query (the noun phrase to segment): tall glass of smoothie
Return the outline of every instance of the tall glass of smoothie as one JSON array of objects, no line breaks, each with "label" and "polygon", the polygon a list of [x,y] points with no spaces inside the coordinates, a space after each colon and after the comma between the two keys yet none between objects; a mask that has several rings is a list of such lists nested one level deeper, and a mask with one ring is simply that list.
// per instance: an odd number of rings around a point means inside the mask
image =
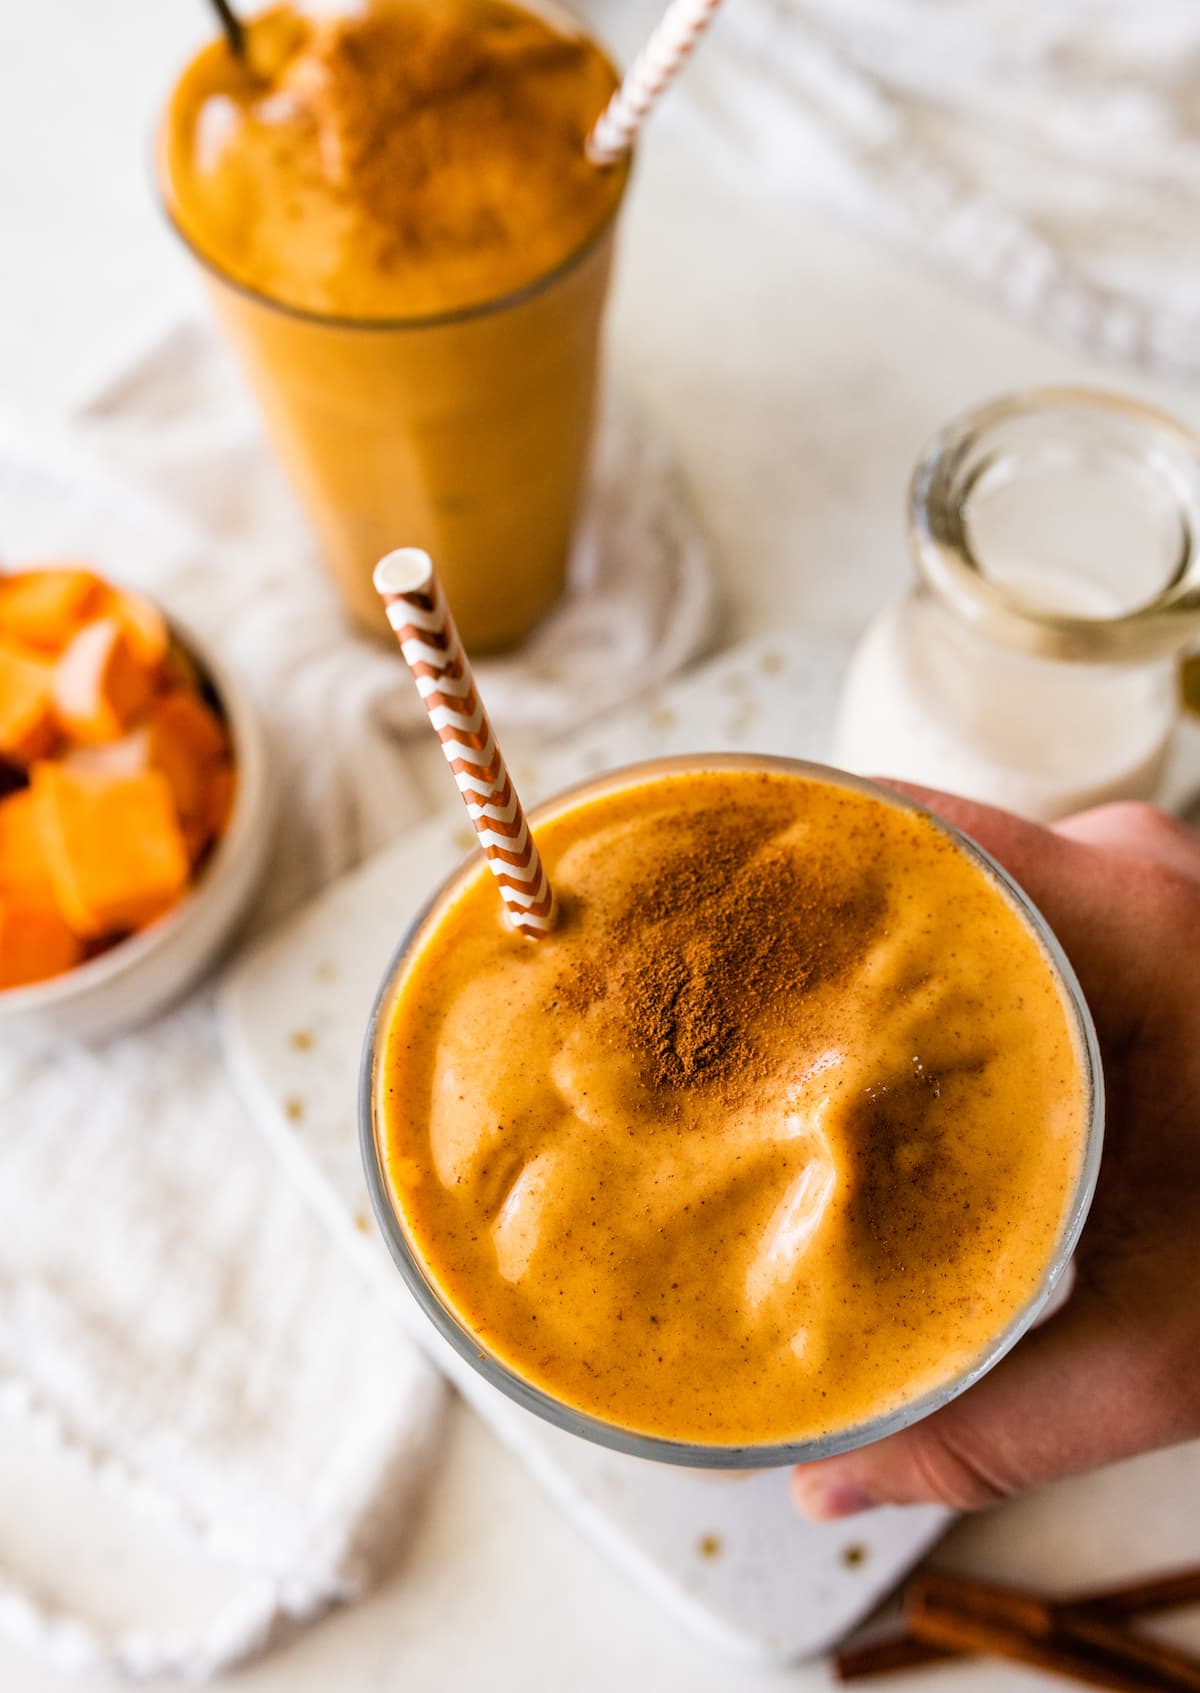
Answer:
[{"label": "tall glass of smoothie", "polygon": [[165,113],[158,150],[162,193],[174,224],[204,268],[214,309],[257,394],[278,454],[310,516],[347,609],[364,629],[387,631],[370,574],[377,557],[402,542],[434,553],[466,643],[479,652],[518,641],[559,596],[585,481],[595,405],[600,332],[626,166],[599,171],[585,159],[585,138],[618,81],[606,54],[557,11],[495,0],[329,0],[325,11],[284,4],[250,21],[244,62],[221,40],[204,49],[183,72]]},{"label": "tall glass of smoothie", "polygon": [[530,814],[561,916],[550,936],[530,942],[508,929],[482,856],[458,869],[405,936],[375,1005],[364,1058],[360,1120],[366,1171],[377,1215],[396,1263],[432,1323],[490,1382],[553,1423],[620,1450],[701,1468],[745,1468],[804,1461],[873,1441],[943,1405],[991,1367],[1045,1309],[1069,1261],[1095,1186],[1102,1131],[1102,1080],[1093,1028],[1073,972],[1044,920],[1007,876],[964,836],[892,792],[823,767],[764,757],[663,760],[601,777]]}]

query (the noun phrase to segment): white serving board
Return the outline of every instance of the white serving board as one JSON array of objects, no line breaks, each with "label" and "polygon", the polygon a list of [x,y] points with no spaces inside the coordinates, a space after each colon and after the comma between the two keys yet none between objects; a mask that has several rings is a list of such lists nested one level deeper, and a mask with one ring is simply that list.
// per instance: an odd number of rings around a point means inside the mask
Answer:
[{"label": "white serving board", "polygon": [[[220,992],[228,1053],[258,1123],[346,1248],[393,1296],[440,1367],[571,1515],[668,1606],[731,1648],[762,1658],[786,1660],[817,1653],[847,1632],[944,1530],[947,1514],[931,1509],[880,1512],[852,1525],[808,1525],[791,1510],[784,1476],[775,1471],[742,1477],[684,1471],[611,1453],[550,1427],[491,1388],[440,1339],[416,1308],[374,1228],[360,1165],[356,1120],[360,1051],[369,1009],[400,932],[421,902],[474,841],[465,817],[456,807],[413,832],[323,894],[309,909],[254,946],[233,968]],[[655,755],[700,750],[752,750],[821,758],[846,652],[829,640],[763,639],[734,650],[560,748],[521,765],[522,789],[533,798],[604,768]]]}]

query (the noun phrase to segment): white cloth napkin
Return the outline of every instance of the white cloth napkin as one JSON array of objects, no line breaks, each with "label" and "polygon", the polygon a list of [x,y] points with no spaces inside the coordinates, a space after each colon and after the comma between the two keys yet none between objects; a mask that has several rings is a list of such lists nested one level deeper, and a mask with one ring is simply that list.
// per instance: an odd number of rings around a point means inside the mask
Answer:
[{"label": "white cloth napkin", "polygon": [[[0,1418],[37,1428],[135,1517],[147,1513],[238,1578],[213,1614],[184,1630],[146,1613],[138,1592],[122,1595],[119,1621],[78,1614],[64,1594],[29,1578],[11,1550],[21,1539],[0,1498],[0,1625],[65,1667],[206,1676],[268,1645],[280,1632],[366,1590],[403,1541],[440,1406],[440,1383],[378,1298],[340,1257],[260,1141],[222,1065],[209,994],[202,990],[188,1005],[108,1047],[31,1059],[0,1052]],[[261,443],[256,419],[223,354],[202,327],[185,322],[156,340],[92,395],[69,435],[39,438],[0,416],[0,505],[5,563],[73,553],[157,593],[251,681],[266,718],[284,806],[254,925],[285,912],[430,807],[418,768],[427,732],[396,738],[421,722],[399,655],[348,635],[315,565],[311,545]],[[658,446],[622,415],[607,425],[596,492],[565,604],[522,653],[479,668],[499,728],[570,723],[652,685],[695,653],[709,636],[711,609],[705,554]],[[454,788],[443,768],[433,800],[450,804]]]},{"label": "white cloth napkin", "polygon": [[[1062,341],[1167,374],[1200,374],[1200,313],[1194,281],[1200,268],[1200,134],[1196,122],[1196,67],[1200,59],[1200,10],[1192,0],[742,0],[729,0],[654,124],[690,124],[690,137],[710,168],[714,159],[787,193],[798,190],[891,244],[904,247]],[[628,52],[661,9],[661,0],[581,0],[596,30]]]}]

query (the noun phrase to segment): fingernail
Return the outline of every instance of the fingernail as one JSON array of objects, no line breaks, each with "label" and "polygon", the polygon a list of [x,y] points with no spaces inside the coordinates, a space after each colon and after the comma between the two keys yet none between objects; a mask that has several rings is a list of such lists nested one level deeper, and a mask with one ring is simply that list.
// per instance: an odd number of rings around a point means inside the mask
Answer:
[{"label": "fingernail", "polygon": [[822,1487],[817,1484],[807,1486],[801,1483],[798,1490],[801,1509],[812,1519],[818,1521],[832,1521],[851,1516],[875,1508],[877,1501],[862,1487],[850,1482],[841,1482]]}]

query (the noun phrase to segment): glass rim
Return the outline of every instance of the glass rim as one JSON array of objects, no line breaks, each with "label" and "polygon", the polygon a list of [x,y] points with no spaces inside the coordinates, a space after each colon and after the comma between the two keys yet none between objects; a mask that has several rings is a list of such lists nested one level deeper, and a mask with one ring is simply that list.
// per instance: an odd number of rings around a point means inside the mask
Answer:
[{"label": "glass rim", "polygon": [[407,960],[440,907],[483,862],[473,850],[435,889],[406,927],[386,969],[368,1018],[359,1076],[358,1117],[360,1147],[371,1204],[388,1250],[412,1296],[439,1335],[495,1389],[552,1425],[607,1448],[644,1459],[698,1469],[760,1469],[807,1463],[854,1450],[911,1426],[966,1392],[1001,1360],[1041,1316],[1069,1266],[1095,1192],[1104,1135],[1104,1078],[1095,1027],[1075,972],[1046,919],[1011,875],[968,835],[911,798],[878,783],[813,761],[749,753],[745,754],[685,754],[647,760],[602,772],[561,790],[528,812],[532,825],[586,795],[632,786],[668,774],[718,770],[769,770],[851,789],[927,818],[996,883],[1040,942],[1072,1016],[1087,1097],[1085,1142],[1076,1184],[1052,1253],[1035,1292],[998,1335],[960,1373],[886,1412],[821,1436],[745,1445],[700,1443],[640,1432],[574,1407],[523,1377],[475,1336],[443,1296],[410,1243],[387,1183],[376,1117],[376,1058],[384,1017]]},{"label": "glass rim", "polygon": [[[1161,408],[1104,389],[1064,385],[1019,390],[965,411],[941,428],[923,447],[909,481],[907,519],[909,546],[921,580],[943,603],[986,637],[1032,655],[1066,660],[1118,663],[1178,654],[1200,621],[1200,434]],[[985,452],[991,432],[1006,425],[1057,412],[1102,418],[1106,416],[1144,431],[1147,460],[1178,505],[1181,546],[1160,589],[1141,602],[1108,617],[1068,614],[1030,605],[993,578],[975,550],[964,507],[978,480],[992,463]]]},{"label": "glass rim", "polygon": [[446,311],[419,316],[364,318],[343,317],[296,306],[275,298],[238,279],[205,253],[183,227],[156,174],[156,196],[166,221],[203,270],[232,291],[270,312],[316,327],[359,333],[402,333],[451,327],[500,315],[534,300],[584,264],[612,233],[623,205],[629,175],[613,208],[580,245],[550,270],[502,295]]}]

